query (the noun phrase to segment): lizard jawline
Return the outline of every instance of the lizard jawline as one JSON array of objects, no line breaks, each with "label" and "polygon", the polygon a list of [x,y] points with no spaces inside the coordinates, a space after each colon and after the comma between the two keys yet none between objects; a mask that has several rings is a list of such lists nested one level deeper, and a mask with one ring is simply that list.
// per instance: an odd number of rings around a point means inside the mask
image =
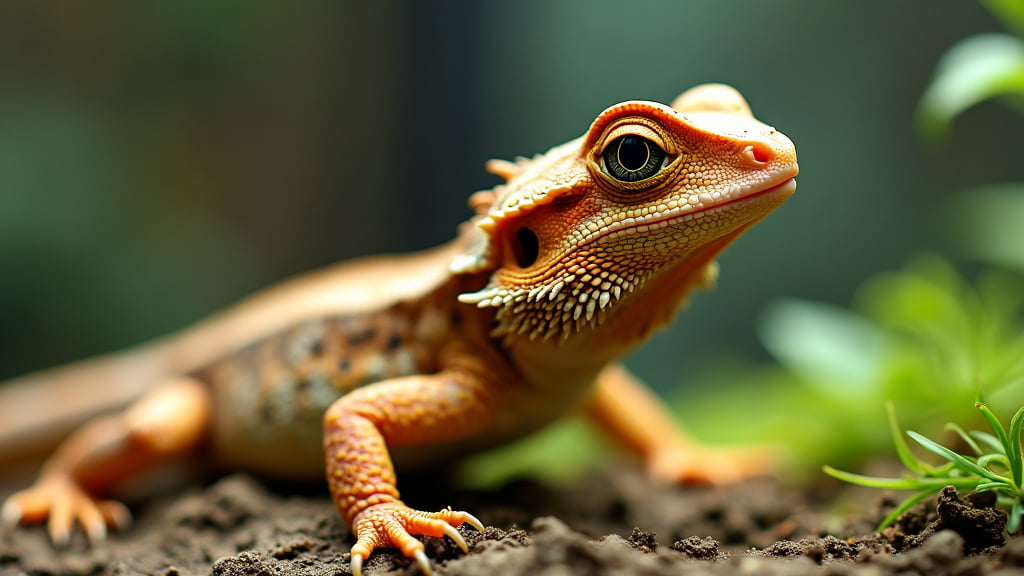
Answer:
[{"label": "lizard jawline", "polygon": [[618,223],[610,225],[607,229],[585,240],[581,245],[597,242],[622,235],[637,233],[642,228],[646,231],[652,230],[662,227],[668,227],[685,220],[699,217],[728,207],[747,202],[756,198],[778,193],[788,197],[796,188],[795,177],[789,176],[777,184],[751,192],[745,192],[724,201],[716,202],[698,209],[676,209],[664,214],[649,218],[637,218],[629,223]]},{"label": "lizard jawline", "polygon": [[[655,270],[634,270],[629,273],[609,274],[599,282],[567,272],[563,272],[532,288],[509,287],[492,278],[492,284],[477,292],[459,295],[459,301],[482,308],[496,308],[496,326],[492,332],[494,337],[527,336],[531,340],[539,338],[546,341],[556,338],[561,342],[588,326],[592,328],[604,323],[608,311],[621,299],[644,285]],[[777,184],[693,211],[637,222],[608,231],[585,242],[581,246],[591,244],[598,240],[607,241],[618,236],[639,233],[642,227],[648,231],[655,225],[668,227],[686,220],[710,215],[718,211],[776,194],[786,197],[795,189],[795,180],[791,175]]]}]

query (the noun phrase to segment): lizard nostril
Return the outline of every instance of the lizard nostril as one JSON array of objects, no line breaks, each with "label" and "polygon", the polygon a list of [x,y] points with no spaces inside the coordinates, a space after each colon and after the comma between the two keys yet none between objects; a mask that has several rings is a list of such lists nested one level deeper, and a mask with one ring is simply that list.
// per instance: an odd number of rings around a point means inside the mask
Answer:
[{"label": "lizard nostril", "polygon": [[756,167],[760,167],[772,161],[776,155],[775,149],[769,144],[765,142],[754,141],[746,145],[742,152],[743,157]]}]

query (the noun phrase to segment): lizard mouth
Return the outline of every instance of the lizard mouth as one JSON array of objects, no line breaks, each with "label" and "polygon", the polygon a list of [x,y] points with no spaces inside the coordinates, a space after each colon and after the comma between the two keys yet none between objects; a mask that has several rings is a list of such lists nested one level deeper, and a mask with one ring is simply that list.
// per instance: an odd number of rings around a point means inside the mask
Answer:
[{"label": "lizard mouth", "polygon": [[584,244],[639,233],[647,233],[663,228],[670,227],[689,220],[694,220],[711,213],[728,209],[735,206],[757,200],[766,200],[773,196],[781,198],[780,203],[796,190],[796,166],[776,178],[777,183],[766,187],[730,190],[726,195],[726,199],[702,198],[702,206],[696,209],[689,206],[662,213],[657,213],[645,218],[628,219],[611,225],[601,233],[588,239]]}]

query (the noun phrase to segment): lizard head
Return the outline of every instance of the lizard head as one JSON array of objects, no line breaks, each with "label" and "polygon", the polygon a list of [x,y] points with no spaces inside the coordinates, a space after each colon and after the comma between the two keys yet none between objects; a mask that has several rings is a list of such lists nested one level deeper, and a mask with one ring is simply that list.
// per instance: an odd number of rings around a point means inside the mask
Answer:
[{"label": "lizard head", "polygon": [[725,85],[704,85],[684,93],[671,106],[636,100],[612,106],[599,115],[585,135],[531,159],[520,158],[515,162],[491,161],[489,170],[507,179],[506,183],[471,200],[478,213],[469,248],[449,266],[453,273],[491,272],[489,283],[477,292],[460,295],[460,302],[496,309],[496,335],[563,340],[631,309],[641,336],[671,315],[693,288],[711,283],[715,275],[714,257],[744,231],[775,209],[794,192],[797,169],[795,149],[789,138],[753,118],[743,96]]}]

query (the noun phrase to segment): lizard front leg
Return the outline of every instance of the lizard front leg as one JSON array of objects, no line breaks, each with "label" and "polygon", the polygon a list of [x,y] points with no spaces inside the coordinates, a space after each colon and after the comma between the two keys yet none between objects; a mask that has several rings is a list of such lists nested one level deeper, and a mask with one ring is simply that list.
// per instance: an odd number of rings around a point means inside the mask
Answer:
[{"label": "lizard front leg", "polygon": [[588,408],[588,416],[616,439],[644,459],[649,475],[656,479],[674,482],[719,484],[731,482],[770,471],[774,462],[774,456],[768,448],[724,448],[704,446],[691,438],[675,420],[668,409],[647,387],[618,363],[605,368],[599,375],[596,390]]},{"label": "lizard front leg", "polygon": [[412,537],[416,534],[438,537],[448,535],[465,551],[466,543],[454,528],[466,523],[482,531],[483,525],[469,513],[447,509],[432,513],[413,510],[400,501],[388,446],[433,444],[470,437],[491,426],[498,401],[498,390],[483,361],[457,343],[449,345],[442,359],[442,370],[436,374],[396,378],[353,391],[335,402],[325,414],[324,423],[327,480],[333,499],[346,523],[352,527],[357,540],[351,551],[353,574],[360,575],[363,561],[377,548],[396,547],[407,557],[414,558],[423,572],[430,573],[422,542]]},{"label": "lizard front leg", "polygon": [[48,520],[48,533],[55,544],[65,546],[76,523],[80,524],[91,542],[98,543],[105,539],[107,527],[126,524],[130,518],[127,508],[118,502],[96,499],[97,495],[107,491],[120,481],[165,459],[184,453],[197,445],[208,428],[212,407],[209,392],[203,383],[191,378],[182,378],[163,384],[145,396],[123,413],[98,419],[73,433],[44,465],[39,478],[33,486],[11,496],[0,510],[0,520],[4,526]]}]

